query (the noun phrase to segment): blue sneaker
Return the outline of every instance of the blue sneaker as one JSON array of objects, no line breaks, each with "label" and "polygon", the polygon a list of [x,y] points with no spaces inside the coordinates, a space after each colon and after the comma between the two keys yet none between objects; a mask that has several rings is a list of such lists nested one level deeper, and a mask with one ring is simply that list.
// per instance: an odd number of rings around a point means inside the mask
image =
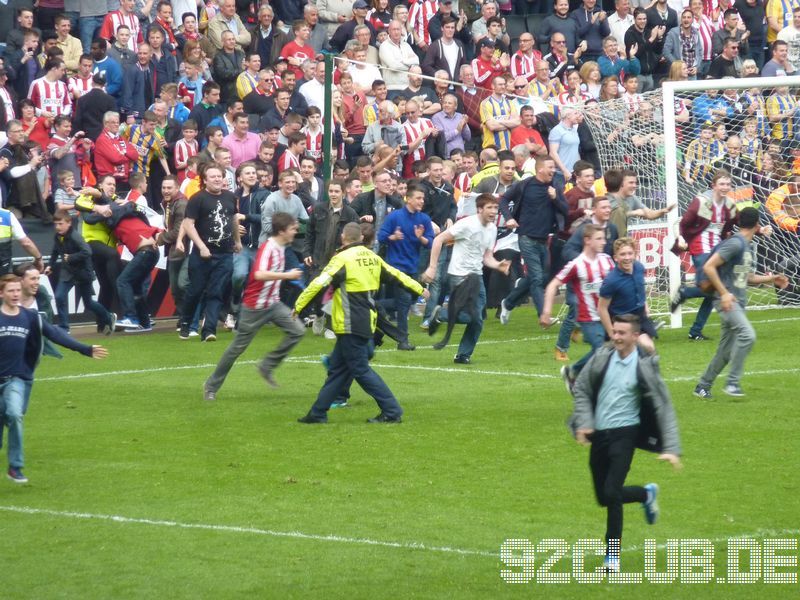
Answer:
[{"label": "blue sneaker", "polygon": [[7,474],[8,478],[15,483],[22,484],[27,483],[29,479],[27,479],[19,468],[9,467]]},{"label": "blue sneaker", "polygon": [[713,399],[711,391],[707,388],[699,384],[695,388],[693,392],[693,396],[706,400],[711,400]]},{"label": "blue sneaker", "polygon": [[647,491],[647,500],[642,503],[645,515],[646,522],[651,525],[655,523],[658,517],[659,511],[657,500],[659,490],[659,486],[655,483],[651,483],[644,486]]},{"label": "blue sneaker", "polygon": [[326,354],[320,357],[320,362],[327,372],[328,371],[330,370],[330,356]]},{"label": "blue sneaker", "polygon": [[332,409],[339,408],[346,408],[350,405],[348,403],[345,399],[344,401],[337,401],[333,403],[332,403],[331,407]]}]

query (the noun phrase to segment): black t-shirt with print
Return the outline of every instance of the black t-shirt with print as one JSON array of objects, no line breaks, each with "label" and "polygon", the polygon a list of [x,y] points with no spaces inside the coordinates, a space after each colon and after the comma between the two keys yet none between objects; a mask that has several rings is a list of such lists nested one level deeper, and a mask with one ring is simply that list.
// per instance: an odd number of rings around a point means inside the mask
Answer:
[{"label": "black t-shirt with print", "polygon": [[194,220],[197,232],[212,254],[219,254],[234,253],[234,239],[233,235],[237,202],[234,193],[224,190],[216,195],[209,193],[205,189],[192,196],[186,207],[186,217]]}]

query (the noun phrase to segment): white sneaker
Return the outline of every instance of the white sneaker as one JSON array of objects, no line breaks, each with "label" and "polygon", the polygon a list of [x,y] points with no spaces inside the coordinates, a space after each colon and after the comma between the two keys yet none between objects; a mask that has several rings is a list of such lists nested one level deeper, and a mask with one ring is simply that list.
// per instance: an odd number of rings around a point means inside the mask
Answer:
[{"label": "white sneaker", "polygon": [[333,340],[336,339],[336,335],[333,331],[329,329],[325,329],[324,331],[324,335],[325,339]]},{"label": "white sneaker", "polygon": [[224,323],[224,327],[228,330],[234,330],[236,326],[236,320],[234,315],[232,314],[228,314]]},{"label": "white sneaker", "polygon": [[319,336],[323,335],[325,328],[325,319],[324,315],[317,315],[314,320],[312,324],[312,331],[314,335]]},{"label": "white sneaker", "polygon": [[507,325],[510,318],[511,310],[507,309],[505,303],[505,299],[502,299],[500,307],[500,314],[499,318],[502,325]]}]

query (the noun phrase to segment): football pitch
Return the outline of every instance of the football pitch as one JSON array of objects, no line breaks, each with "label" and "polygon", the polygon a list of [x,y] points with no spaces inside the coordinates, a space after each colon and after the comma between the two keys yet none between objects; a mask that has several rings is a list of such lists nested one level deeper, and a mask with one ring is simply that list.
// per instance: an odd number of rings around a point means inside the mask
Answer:
[{"label": "football pitch", "polygon": [[[350,407],[331,410],[328,425],[301,425],[295,420],[307,412],[325,376],[319,358],[334,342],[308,334],[275,376],[282,387],[269,389],[256,372],[255,361],[278,341],[278,331],[267,327],[243,356],[212,403],[202,400],[202,384],[233,335],[220,329],[218,342],[180,341],[174,330],[141,336],[123,334],[86,340],[107,345],[112,355],[105,361],[91,361],[66,350],[64,360],[42,359],[25,423],[26,486],[0,481],[0,529],[4,598],[420,598],[583,597],[588,593],[618,598],[797,598],[800,549],[800,441],[798,339],[800,310],[750,312],[758,337],[742,382],[746,398],[727,398],[718,379],[711,402],[692,397],[695,381],[715,351],[720,329],[715,315],[705,330],[714,341],[687,342],[687,328],[661,331],[658,350],[680,423],[684,468],[678,471],[638,450],[627,482],[659,482],[661,515],[656,525],[647,525],[639,505],[626,505],[621,571],[642,583],[586,583],[603,562],[588,541],[603,538],[606,511],[595,503],[588,466],[588,450],[574,442],[564,424],[572,406],[552,356],[556,331],[540,331],[532,308],[516,309],[507,328],[490,316],[470,366],[453,365],[454,346],[436,352],[414,318],[410,323],[416,352],[399,352],[387,343],[372,361],[406,410],[401,425],[368,425],[365,420],[379,413],[376,404],[354,385]],[[736,584],[729,559],[735,554],[753,583]],[[501,561],[501,548],[507,539],[521,540],[512,560]],[[733,538],[748,538],[748,552],[735,553]],[[647,561],[668,584],[643,575]],[[574,361],[589,348],[581,343],[568,352]],[[776,574],[796,583],[764,583]],[[584,575],[578,573],[582,547],[586,547]],[[655,560],[644,550],[654,544]],[[529,582],[510,585],[512,576]],[[570,582],[547,585],[548,578]]]}]

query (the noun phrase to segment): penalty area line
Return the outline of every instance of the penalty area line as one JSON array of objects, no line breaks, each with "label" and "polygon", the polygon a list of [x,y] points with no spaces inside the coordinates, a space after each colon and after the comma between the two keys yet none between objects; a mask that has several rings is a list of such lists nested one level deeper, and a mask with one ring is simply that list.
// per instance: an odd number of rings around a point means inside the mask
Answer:
[{"label": "penalty area line", "polygon": [[246,534],[271,537],[319,541],[424,551],[462,555],[498,558],[500,553],[446,546],[438,546],[417,542],[401,542],[332,535],[311,534],[298,531],[282,531],[253,527],[182,522],[178,521],[146,518],[138,518],[115,515],[53,510],[20,506],[0,506],[0,511],[30,515],[41,515],[66,519],[87,520],[170,528],[219,532],[223,533]]}]

